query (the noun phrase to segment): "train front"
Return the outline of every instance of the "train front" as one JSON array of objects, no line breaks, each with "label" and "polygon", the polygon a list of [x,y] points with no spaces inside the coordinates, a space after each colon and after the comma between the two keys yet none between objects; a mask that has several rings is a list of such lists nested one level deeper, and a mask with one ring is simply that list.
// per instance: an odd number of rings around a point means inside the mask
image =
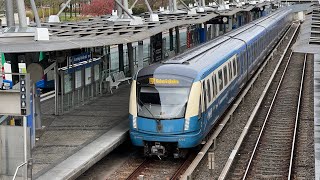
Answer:
[{"label": "train front", "polygon": [[200,143],[202,138],[201,130],[201,112],[199,112],[200,101],[201,83],[199,82],[194,83],[192,78],[179,74],[175,74],[172,71],[170,74],[166,73],[155,73],[151,74],[139,73],[132,83],[130,98],[129,114],[130,124],[130,135],[132,143],[136,146],[143,146],[145,155],[149,156],[154,155],[159,156],[165,156],[172,153],[176,158],[182,155],[183,149],[194,147]]}]

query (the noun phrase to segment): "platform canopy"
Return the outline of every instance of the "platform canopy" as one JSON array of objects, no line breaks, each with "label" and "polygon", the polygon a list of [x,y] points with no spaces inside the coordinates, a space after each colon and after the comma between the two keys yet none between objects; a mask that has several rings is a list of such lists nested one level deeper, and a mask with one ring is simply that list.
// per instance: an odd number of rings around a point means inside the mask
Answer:
[{"label": "platform canopy", "polygon": [[[249,5],[241,8],[237,8],[223,11],[218,11],[199,13],[191,15],[185,14],[159,14],[159,22],[151,22],[148,16],[142,16],[144,23],[141,25],[128,25],[129,23],[110,22],[108,19],[112,16],[108,15],[95,18],[90,18],[89,20],[69,23],[43,23],[41,27],[48,28],[50,35],[50,41],[34,41],[34,33],[30,29],[26,30],[22,30],[17,27],[6,33],[0,33],[0,52],[5,53],[31,52],[50,51],[58,51],[70,49],[88,48],[93,47],[123,44],[140,41],[148,38],[161,32],[165,32],[172,28],[179,26],[184,26],[192,24],[200,24],[209,21],[209,20],[218,16],[230,16],[235,14],[240,11],[246,11],[257,5]],[[263,2],[262,5],[267,5],[272,2]]]},{"label": "platform canopy", "polygon": [[299,36],[296,42],[293,46],[292,48],[294,52],[320,54],[320,6],[318,5],[314,5],[311,10],[308,11],[304,21],[301,26]]}]

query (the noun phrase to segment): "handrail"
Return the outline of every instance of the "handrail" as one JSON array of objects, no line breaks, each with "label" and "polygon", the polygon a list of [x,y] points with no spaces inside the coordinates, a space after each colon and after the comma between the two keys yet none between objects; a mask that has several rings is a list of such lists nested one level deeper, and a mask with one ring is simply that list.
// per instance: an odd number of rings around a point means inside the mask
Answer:
[{"label": "handrail", "polygon": [[23,166],[29,162],[27,161],[19,165],[16,169],[12,180],[15,180],[16,177],[19,169]]}]

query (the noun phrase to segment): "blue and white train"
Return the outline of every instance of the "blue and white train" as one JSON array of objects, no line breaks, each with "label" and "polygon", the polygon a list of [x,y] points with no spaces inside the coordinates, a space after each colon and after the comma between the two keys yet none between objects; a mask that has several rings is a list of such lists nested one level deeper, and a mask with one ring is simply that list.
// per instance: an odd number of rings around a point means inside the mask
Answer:
[{"label": "blue and white train", "polygon": [[280,37],[290,25],[292,21],[291,9],[282,9],[238,29],[206,43],[199,47],[190,50],[180,55],[166,61],[152,65],[141,70],[137,73],[132,83],[130,98],[129,114],[130,124],[130,135],[132,143],[136,146],[143,146],[145,155],[152,155],[163,156],[167,155],[168,150],[174,150],[173,154],[178,155],[181,150],[198,146],[208,134],[216,122],[222,115],[265,58]]}]

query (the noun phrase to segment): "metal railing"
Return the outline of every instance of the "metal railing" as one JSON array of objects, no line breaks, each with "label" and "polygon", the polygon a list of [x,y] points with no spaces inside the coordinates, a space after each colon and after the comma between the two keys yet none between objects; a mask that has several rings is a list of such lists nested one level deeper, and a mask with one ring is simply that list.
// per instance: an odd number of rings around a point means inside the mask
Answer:
[{"label": "metal railing", "polygon": [[[12,180],[15,180],[17,176],[18,172],[20,168],[26,165],[29,165],[27,164],[33,160],[31,159],[27,160],[29,161],[24,162],[18,166],[17,167],[16,169],[13,177]],[[28,173],[26,171],[26,177]],[[26,179],[29,177],[24,178]]]}]

